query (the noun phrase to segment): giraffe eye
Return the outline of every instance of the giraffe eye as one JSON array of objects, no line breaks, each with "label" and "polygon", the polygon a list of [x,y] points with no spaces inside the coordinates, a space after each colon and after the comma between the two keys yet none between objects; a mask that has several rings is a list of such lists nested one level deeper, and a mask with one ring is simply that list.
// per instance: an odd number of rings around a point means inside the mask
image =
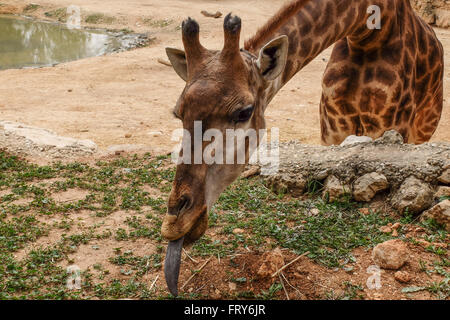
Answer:
[{"label": "giraffe eye", "polygon": [[253,113],[254,109],[254,106],[250,105],[235,111],[232,115],[232,120],[235,122],[244,122],[248,121],[251,117]]}]

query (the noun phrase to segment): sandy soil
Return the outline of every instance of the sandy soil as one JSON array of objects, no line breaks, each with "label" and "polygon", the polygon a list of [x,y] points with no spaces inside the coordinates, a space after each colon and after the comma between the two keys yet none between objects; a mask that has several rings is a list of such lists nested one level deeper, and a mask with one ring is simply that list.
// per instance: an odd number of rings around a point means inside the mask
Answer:
[{"label": "sandy soil", "polygon": [[[180,22],[189,15],[200,22],[202,42],[207,48],[218,49],[222,46],[222,19],[207,18],[200,14],[201,9],[211,12],[220,11],[225,14],[231,11],[241,16],[243,23],[242,42],[249,37],[286,1],[278,0],[227,1],[179,0],[135,0],[131,2],[115,0],[33,0],[43,7],[29,14],[44,19],[44,12],[73,4],[81,6],[83,16],[99,12],[118,19],[112,24],[94,26],[117,29],[127,28],[136,32],[149,32],[157,39],[148,47],[106,56],[85,59],[48,68],[0,71],[0,120],[14,121],[55,131],[59,135],[92,140],[102,149],[121,144],[145,145],[159,153],[170,151],[175,143],[171,141],[171,132],[182,124],[172,117],[171,110],[184,86],[183,82],[170,67],[160,64],[157,60],[165,57],[164,46],[181,47]],[[281,141],[297,140],[310,144],[320,144],[319,112],[318,107],[321,91],[321,81],[326,62],[331,52],[331,47],[313,61],[286,85],[274,100],[267,111],[268,126],[279,126]],[[311,299],[324,298],[324,292],[344,293],[343,282],[365,283],[368,276],[366,271],[370,260],[370,252],[359,248],[353,253],[357,260],[353,272],[331,270],[316,264],[306,258],[286,269],[287,292],[291,299]],[[229,281],[230,271],[247,280],[253,278],[261,262],[262,253],[243,251],[232,263],[230,258],[219,260],[214,257],[186,287],[185,292],[205,294],[212,298],[219,298],[236,293]],[[113,271],[106,279],[123,278],[119,266],[108,264],[108,257],[113,254],[113,248],[125,245],[106,239],[83,246],[69,258],[84,269],[100,262]],[[383,271],[382,282],[388,284],[379,292],[363,290],[362,295],[367,299],[433,299],[426,291],[411,295],[398,293],[404,285],[393,280],[394,271]],[[90,213],[83,211],[72,216],[81,228],[101,224],[104,229],[123,224],[129,213],[118,211],[106,218],[93,217]],[[432,262],[434,257],[418,245],[409,245],[413,254],[405,270],[416,276],[414,285],[426,285],[430,280],[420,269],[419,260]],[[446,90],[443,116],[433,141],[450,141],[450,92]],[[206,262],[207,258],[198,258],[194,263],[184,253],[180,284],[185,284],[193,272]],[[261,279],[253,283],[237,284],[238,291],[258,292],[270,289],[273,279]],[[15,0],[0,0],[5,6],[0,6],[0,12],[21,13],[27,2]],[[122,250],[138,249],[137,254],[148,254],[155,251],[154,243],[147,241],[127,244]],[[83,198],[87,195],[77,189],[55,195],[55,199],[61,202]],[[446,50],[446,61],[450,61],[450,30],[435,29]],[[162,271],[146,275],[149,285],[156,278],[156,285],[162,293],[166,290]],[[62,230],[39,239],[36,246],[51,244],[61,238]],[[446,65],[445,78],[446,89],[450,81],[450,69]],[[292,253],[284,252],[285,262],[292,261],[295,257]],[[209,228],[207,236],[218,238],[217,230]],[[19,258],[27,253],[33,246],[17,253]],[[275,297],[285,299],[284,291],[279,291]],[[102,248],[101,254],[92,247],[94,243]],[[47,223],[54,222],[45,218]]]},{"label": "sandy soil", "polygon": [[[148,0],[136,0],[132,2],[113,0],[101,1],[79,0],[38,0],[33,2],[43,6],[30,14],[45,19],[44,12],[73,4],[81,6],[83,16],[97,12],[117,18],[112,24],[95,26],[119,29],[126,28],[138,32],[149,32],[157,39],[148,47],[112,55],[81,60],[48,68],[0,71],[0,119],[51,129],[60,135],[93,140],[101,149],[120,144],[141,144],[149,146],[159,152],[171,151],[175,143],[171,141],[171,132],[182,124],[172,116],[171,111],[183,87],[184,83],[171,68],[159,63],[158,58],[165,58],[164,46],[182,47],[179,23],[189,15],[200,22],[202,44],[211,49],[219,49],[222,45],[222,19],[207,18],[200,14],[201,9],[213,12],[220,11],[225,14],[231,11],[241,16],[243,23],[242,42],[253,34],[285,1],[280,0],[236,1],[232,0],[224,2],[197,0],[193,1],[173,0],[164,1]],[[279,126],[281,141],[296,139],[309,144],[320,144],[319,112],[318,107],[321,91],[321,78],[332,48],[329,48],[292,79],[279,93],[269,107],[267,113],[268,126]],[[433,141],[450,141],[450,93],[447,89],[444,94],[444,109],[442,119]],[[2,0],[3,10],[20,13],[28,2],[13,0]],[[450,61],[450,30],[435,29],[446,50],[446,61]],[[450,68],[447,63],[445,74],[446,89],[450,82]]]}]

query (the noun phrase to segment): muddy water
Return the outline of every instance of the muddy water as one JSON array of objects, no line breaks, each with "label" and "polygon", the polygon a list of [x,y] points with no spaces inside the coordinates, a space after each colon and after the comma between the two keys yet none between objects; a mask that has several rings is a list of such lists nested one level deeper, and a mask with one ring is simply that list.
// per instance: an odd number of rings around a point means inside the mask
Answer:
[{"label": "muddy water", "polygon": [[118,50],[124,45],[123,41],[120,36],[104,31],[70,29],[63,25],[36,21],[19,17],[9,16],[0,16],[0,70],[13,68],[36,67],[48,66],[56,64],[104,54]]}]

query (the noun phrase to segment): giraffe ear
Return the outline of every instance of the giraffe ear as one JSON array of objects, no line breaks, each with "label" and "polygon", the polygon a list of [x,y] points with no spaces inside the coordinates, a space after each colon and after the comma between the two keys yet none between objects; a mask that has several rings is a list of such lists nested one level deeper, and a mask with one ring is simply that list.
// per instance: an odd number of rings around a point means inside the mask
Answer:
[{"label": "giraffe ear", "polygon": [[185,52],[182,50],[174,48],[166,48],[166,53],[174,69],[179,76],[185,81],[187,81],[187,65]]},{"label": "giraffe ear", "polygon": [[262,77],[269,81],[277,78],[283,71],[286,65],[288,52],[289,42],[288,37],[285,35],[279,37],[272,40],[263,47],[260,51],[259,56],[257,61],[257,65],[261,73]]}]

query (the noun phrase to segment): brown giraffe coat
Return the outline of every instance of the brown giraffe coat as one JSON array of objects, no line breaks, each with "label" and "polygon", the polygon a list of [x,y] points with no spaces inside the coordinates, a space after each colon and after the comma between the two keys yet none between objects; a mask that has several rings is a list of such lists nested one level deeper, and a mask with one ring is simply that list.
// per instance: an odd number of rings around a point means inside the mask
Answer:
[{"label": "brown giraffe coat", "polygon": [[[281,83],[267,93],[269,101],[283,85],[320,53],[332,44],[336,43],[323,77],[323,90],[320,108],[322,142],[328,145],[341,143],[349,134],[364,135],[376,138],[382,135],[386,130],[394,129],[400,132],[407,143],[422,143],[428,141],[436,129],[441,115],[443,100],[443,48],[431,27],[415,14],[408,0],[299,0],[292,2],[282,9],[251,39],[245,43],[245,49],[255,54],[266,41],[283,34],[289,36],[289,48],[288,59]],[[366,9],[372,5],[377,5],[381,10],[381,29],[369,29],[366,24],[369,16]]]},{"label": "brown giraffe coat", "polygon": [[[244,51],[239,49],[241,19],[228,14],[224,21],[224,48],[220,51],[207,50],[200,43],[198,23],[189,18],[182,24],[182,38],[185,51],[172,48],[165,49],[175,70],[186,83],[173,112],[183,123],[183,143],[180,155],[197,154],[195,146],[195,123],[201,122],[201,134],[213,128],[218,140],[234,146],[235,139],[224,134],[230,129],[245,131],[265,129],[264,110],[279,89],[300,70],[326,48],[337,41],[323,79],[323,94],[320,108],[323,143],[338,144],[350,134],[366,135],[376,138],[386,130],[397,129],[407,142],[420,143],[428,140],[437,126],[442,109],[443,51],[432,29],[414,14],[408,0],[297,0],[287,5],[266,24],[253,38],[246,42]],[[228,163],[203,161],[202,157],[212,144],[212,139],[199,141],[199,163],[179,162],[168,202],[168,210],[161,228],[162,234],[169,242],[166,254],[164,271],[169,289],[176,296],[182,245],[202,237],[208,225],[208,212],[223,190],[239,176],[246,165],[232,161]],[[366,10],[372,5],[378,5],[381,10],[381,30],[369,29],[366,24],[369,15]],[[242,143],[236,148],[232,148],[231,159],[245,151],[247,164],[250,153],[249,143]],[[227,148],[213,148],[214,155],[225,155]]]}]

